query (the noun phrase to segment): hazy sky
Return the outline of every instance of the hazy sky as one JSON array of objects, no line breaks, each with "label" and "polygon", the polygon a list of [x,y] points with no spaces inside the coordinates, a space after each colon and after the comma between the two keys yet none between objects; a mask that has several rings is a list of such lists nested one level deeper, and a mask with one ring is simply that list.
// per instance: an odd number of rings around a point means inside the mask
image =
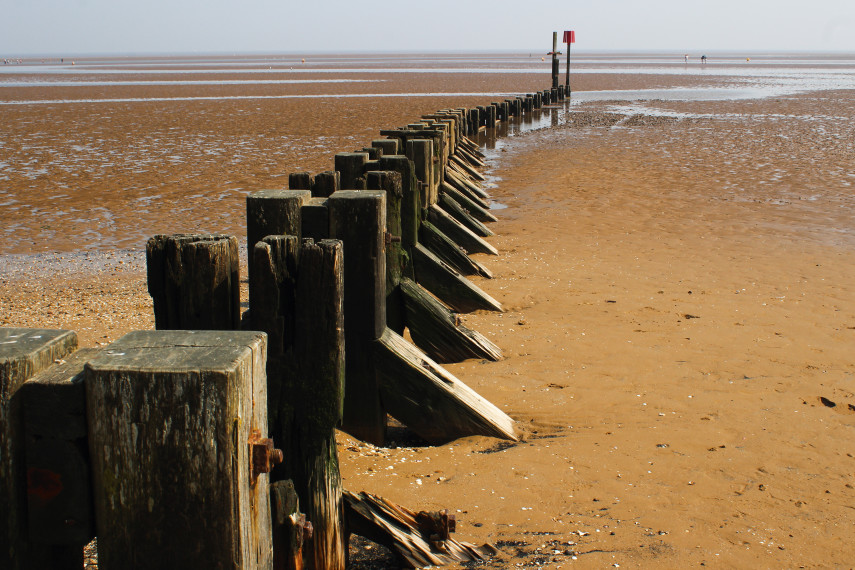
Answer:
[{"label": "hazy sky", "polygon": [[569,0],[546,2],[527,0],[387,0],[383,1],[313,0],[0,0],[0,57],[30,54],[138,53],[302,53],[319,52],[499,50],[516,51],[549,51],[552,31],[576,30],[578,50],[670,50],[691,52],[726,50],[761,52],[768,50],[855,51],[855,0]]}]

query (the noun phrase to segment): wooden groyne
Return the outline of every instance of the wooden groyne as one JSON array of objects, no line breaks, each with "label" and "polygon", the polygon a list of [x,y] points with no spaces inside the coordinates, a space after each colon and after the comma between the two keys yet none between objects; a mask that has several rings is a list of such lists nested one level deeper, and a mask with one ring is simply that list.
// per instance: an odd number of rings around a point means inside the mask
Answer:
[{"label": "wooden groyne", "polygon": [[367,493],[347,493],[342,489],[334,433],[339,428],[362,440],[383,445],[390,414],[430,444],[474,434],[515,440],[515,422],[440,365],[472,358],[501,360],[502,350],[483,335],[462,325],[458,314],[479,310],[502,311],[501,304],[468,278],[473,275],[491,278],[491,270],[472,254],[500,255],[488,241],[494,216],[483,184],[484,157],[472,138],[565,97],[562,87],[469,109],[443,109],[398,129],[383,130],[366,148],[336,155],[330,172],[290,174],[288,189],[261,190],[246,198],[250,309],[241,312],[238,240],[234,236],[182,234],[155,236],[147,244],[148,288],[154,302],[156,331],[133,331],[103,349],[78,349],[74,331],[0,328],[0,512],[0,568],[82,568],[83,547],[98,536],[99,568],[345,568],[349,533],[357,533],[387,545],[411,566],[487,558],[491,549],[453,541],[454,517],[446,512],[416,513]]}]

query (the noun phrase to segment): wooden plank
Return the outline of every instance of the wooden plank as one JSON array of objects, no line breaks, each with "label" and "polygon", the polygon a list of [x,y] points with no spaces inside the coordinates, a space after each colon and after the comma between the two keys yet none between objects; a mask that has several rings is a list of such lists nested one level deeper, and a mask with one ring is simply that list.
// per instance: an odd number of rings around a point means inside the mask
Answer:
[{"label": "wooden plank", "polygon": [[460,204],[447,194],[443,192],[440,196],[438,203],[439,207],[448,214],[452,216],[478,236],[483,237],[489,237],[495,235],[489,228],[466,211]]},{"label": "wooden plank", "polygon": [[438,206],[433,204],[428,211],[428,220],[455,242],[470,254],[479,253],[484,253],[492,255],[498,255],[498,250],[447,213]]},{"label": "wooden plank", "polygon": [[502,311],[501,304],[496,300],[463,276],[420,244],[413,251],[417,282],[457,312],[466,313],[478,310]]},{"label": "wooden plank", "polygon": [[481,275],[492,279],[492,273],[484,266],[475,260],[469,257],[465,251],[445,234],[428,221],[423,221],[420,227],[419,234],[420,244],[463,275]]},{"label": "wooden plank", "polygon": [[386,327],[386,276],[385,259],[386,192],[373,190],[355,191],[342,190],[329,197],[330,236],[344,242],[344,277],[346,285],[344,300],[346,359],[346,389],[342,429],[358,438],[381,445],[385,438],[386,416],[380,397],[370,349],[372,341],[380,337]]},{"label": "wooden plank", "polygon": [[[479,181],[465,170],[461,165],[462,161],[458,159],[450,161],[448,170],[446,171],[452,174],[462,182],[473,193],[480,198],[484,200],[489,199],[489,194],[482,187]],[[455,159],[458,157],[453,157],[451,158]]]},{"label": "wooden plank", "polygon": [[414,343],[435,361],[440,363],[459,362],[471,358],[499,361],[503,356],[499,347],[483,335],[463,325],[459,317],[443,305],[413,281],[403,280],[401,286],[407,312],[407,323]]},{"label": "wooden plank", "polygon": [[272,568],[269,484],[268,473],[252,474],[250,437],[254,434],[267,435],[265,357],[267,336],[259,332],[225,331],[136,331],[123,336],[87,363],[85,371],[86,399],[98,540],[99,569],[106,570],[132,568]]},{"label": "wooden plank", "polygon": [[154,236],[147,241],[146,250],[148,290],[153,300],[156,328],[163,330],[173,329],[236,330],[240,325],[240,270],[237,237],[219,234],[175,234]]},{"label": "wooden plank", "polygon": [[487,209],[489,206],[487,199],[471,181],[464,180],[459,173],[452,168],[448,168],[445,173],[445,182],[455,187],[460,192],[464,194],[483,208]]},{"label": "wooden plank", "polygon": [[468,213],[481,222],[494,222],[498,220],[489,210],[489,208],[485,208],[450,184],[444,181],[441,185],[441,192],[448,195],[464,208]]},{"label": "wooden plank", "polygon": [[436,444],[471,435],[480,435],[517,441],[513,420],[396,333],[387,329],[381,338],[375,344],[375,354],[383,399],[389,413],[427,441]]},{"label": "wooden plank", "polygon": [[26,527],[26,492],[24,462],[24,441],[21,398],[17,394],[24,382],[74,351],[78,345],[77,335],[74,331],[22,328],[0,328],[0,514],[0,568],[15,570],[24,568],[31,564],[46,563],[46,553],[28,542]]}]

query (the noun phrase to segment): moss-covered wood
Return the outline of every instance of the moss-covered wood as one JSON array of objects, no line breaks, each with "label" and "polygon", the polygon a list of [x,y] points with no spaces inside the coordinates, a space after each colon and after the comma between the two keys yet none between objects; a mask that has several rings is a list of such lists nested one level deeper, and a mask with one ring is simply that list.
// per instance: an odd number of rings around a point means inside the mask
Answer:
[{"label": "moss-covered wood", "polygon": [[384,155],[379,159],[377,168],[382,171],[395,171],[401,175],[402,192],[401,215],[401,247],[406,251],[410,251],[418,240],[418,228],[421,218],[418,181],[415,174],[412,162],[404,155]]},{"label": "moss-covered wood", "polygon": [[238,243],[236,237],[218,234],[176,234],[154,236],[148,240],[146,248],[148,289],[153,301],[156,328],[163,330],[191,329],[210,330],[237,330],[240,325],[240,285]]},{"label": "moss-covered wood", "polygon": [[485,310],[502,311],[500,303],[421,245],[417,245],[414,249],[414,262],[417,282],[457,312],[467,313],[477,310]]}]

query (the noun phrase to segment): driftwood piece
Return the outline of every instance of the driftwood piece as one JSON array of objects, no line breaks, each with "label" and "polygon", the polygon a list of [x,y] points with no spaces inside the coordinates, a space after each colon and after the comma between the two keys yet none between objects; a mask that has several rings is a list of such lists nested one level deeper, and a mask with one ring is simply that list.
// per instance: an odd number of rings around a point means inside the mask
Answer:
[{"label": "driftwood piece", "polygon": [[467,195],[461,192],[455,187],[444,181],[441,185],[441,191],[452,198],[465,209],[468,213],[481,222],[494,222],[498,219],[490,212],[488,207],[486,208],[479,203],[472,199]]},{"label": "driftwood piece", "polygon": [[406,309],[408,326],[414,343],[434,360],[441,363],[458,362],[471,358],[477,358],[498,361],[503,357],[500,348],[483,335],[461,324],[459,316],[448,309],[413,281],[405,280],[401,284]]},{"label": "driftwood piece", "polygon": [[163,330],[195,329],[200,330],[237,330],[240,326],[240,273],[237,237],[219,234],[176,234],[154,236],[148,240],[146,248],[148,290],[153,300],[156,329]]},{"label": "driftwood piece", "polygon": [[[95,537],[95,522],[92,501],[83,377],[84,363],[98,353],[98,349],[80,349],[28,380],[19,390],[25,436],[25,462],[27,485],[28,539],[51,553],[51,565],[41,567],[58,570],[83,567],[83,547]],[[34,564],[30,568],[40,567]]]},{"label": "driftwood piece", "polygon": [[464,275],[480,275],[491,278],[492,274],[487,268],[467,255],[466,251],[445,234],[428,221],[423,221],[419,230],[419,238],[420,244],[429,250],[442,260]]},{"label": "driftwood piece", "polygon": [[18,328],[0,328],[0,568],[16,570],[40,564],[48,568],[49,558],[44,548],[28,543],[27,520],[26,474],[24,464],[24,438],[21,413],[22,407],[18,392],[24,382],[74,351],[78,344],[77,335],[74,331]]},{"label": "driftwood piece", "polygon": [[513,420],[491,403],[483,398],[399,335],[387,329],[380,340],[375,343],[374,350],[383,401],[389,413],[427,441],[436,444],[471,435],[480,435],[517,441]]},{"label": "driftwood piece", "polygon": [[98,541],[99,568],[103,570],[134,568],[229,568],[242,569],[270,568],[272,562],[269,481],[264,469],[269,470],[269,449],[260,438],[267,435],[265,359],[267,335],[257,332],[225,331],[138,331],[127,334],[100,352],[85,368],[86,400]]},{"label": "driftwood piece", "polygon": [[413,249],[416,281],[457,312],[466,313],[478,310],[490,310],[502,312],[502,308],[500,303],[420,244]]},{"label": "driftwood piece", "polygon": [[478,236],[483,237],[489,237],[494,235],[494,232],[464,209],[461,205],[448,194],[444,193],[439,196],[438,204],[445,212],[456,219]]},{"label": "driftwood piece", "polygon": [[479,253],[484,253],[494,255],[498,255],[498,250],[482,238],[478,236],[457,220],[448,214],[437,205],[429,207],[427,219],[432,223],[441,231],[470,254]]},{"label": "driftwood piece", "polygon": [[381,336],[386,327],[386,273],[385,260],[386,196],[385,191],[367,190],[361,191],[343,190],[332,195],[328,202],[330,213],[330,235],[344,243],[344,277],[346,285],[344,296],[346,363],[346,390],[342,428],[355,437],[376,444],[382,444],[385,438],[386,415],[382,404],[371,354],[371,343]]},{"label": "driftwood piece", "polygon": [[480,546],[458,541],[449,536],[456,526],[454,518],[448,511],[416,513],[381,497],[364,492],[358,494],[345,491],[345,502],[348,522],[354,533],[386,546],[395,553],[411,568],[419,568],[467,562],[478,562],[487,560],[498,553],[494,547],[488,544]]}]

